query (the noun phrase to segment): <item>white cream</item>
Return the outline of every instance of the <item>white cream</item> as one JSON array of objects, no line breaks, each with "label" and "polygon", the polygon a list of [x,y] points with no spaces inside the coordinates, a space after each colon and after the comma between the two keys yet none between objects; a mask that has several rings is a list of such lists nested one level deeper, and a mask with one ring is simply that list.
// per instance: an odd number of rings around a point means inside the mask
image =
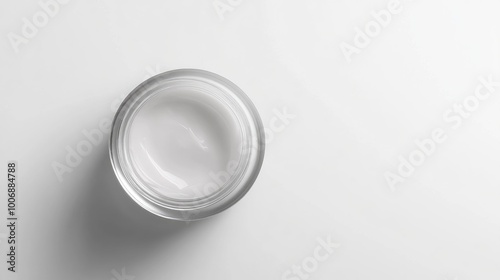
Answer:
[{"label": "white cream", "polygon": [[148,184],[151,190],[165,196],[176,199],[196,199],[210,195],[222,188],[240,159],[242,148],[242,137],[240,129],[234,114],[229,107],[216,98],[198,90],[184,88],[174,89],[170,88],[152,96],[143,104],[132,119],[127,132],[128,145],[130,158],[138,173]]}]

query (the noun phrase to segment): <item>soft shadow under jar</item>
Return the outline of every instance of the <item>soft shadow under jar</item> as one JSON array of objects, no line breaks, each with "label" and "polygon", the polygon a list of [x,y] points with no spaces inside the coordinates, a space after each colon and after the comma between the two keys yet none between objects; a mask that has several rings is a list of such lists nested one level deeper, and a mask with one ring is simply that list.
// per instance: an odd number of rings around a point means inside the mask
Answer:
[{"label": "soft shadow under jar", "polygon": [[114,170],[122,186],[132,199],[148,211],[163,217],[179,220],[196,220],[221,212],[237,202],[252,186],[261,168],[265,147],[265,138],[261,120],[256,109],[244,92],[227,79],[207,71],[191,69],[181,69],[163,73],[153,77],[142,83],[127,96],[118,110],[113,123],[110,142],[110,155]]}]

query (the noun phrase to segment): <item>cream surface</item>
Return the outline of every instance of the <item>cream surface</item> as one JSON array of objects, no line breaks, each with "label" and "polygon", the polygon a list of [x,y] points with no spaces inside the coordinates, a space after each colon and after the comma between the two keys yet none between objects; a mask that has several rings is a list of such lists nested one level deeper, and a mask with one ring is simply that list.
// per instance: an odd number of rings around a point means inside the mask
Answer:
[{"label": "cream surface", "polygon": [[221,188],[229,179],[240,157],[242,148],[242,138],[238,124],[232,112],[218,100],[204,93],[193,90],[181,89],[171,89],[160,92],[147,100],[135,115],[128,130],[128,142],[131,160],[135,168],[140,175],[153,190],[165,196],[176,199],[186,199],[200,198],[212,194]]}]

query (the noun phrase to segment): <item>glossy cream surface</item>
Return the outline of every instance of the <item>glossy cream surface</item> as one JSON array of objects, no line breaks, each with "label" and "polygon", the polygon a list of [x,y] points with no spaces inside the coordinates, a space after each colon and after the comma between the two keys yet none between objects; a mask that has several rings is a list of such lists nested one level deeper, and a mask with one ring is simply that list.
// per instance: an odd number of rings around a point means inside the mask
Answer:
[{"label": "glossy cream surface", "polygon": [[232,175],[240,157],[242,148],[242,137],[237,121],[229,107],[217,99],[205,93],[190,89],[170,89],[158,93],[148,99],[138,110],[133,118],[128,131],[128,143],[131,161],[136,171],[153,191],[170,198],[179,199],[188,199],[201,198],[212,194],[222,188]]}]

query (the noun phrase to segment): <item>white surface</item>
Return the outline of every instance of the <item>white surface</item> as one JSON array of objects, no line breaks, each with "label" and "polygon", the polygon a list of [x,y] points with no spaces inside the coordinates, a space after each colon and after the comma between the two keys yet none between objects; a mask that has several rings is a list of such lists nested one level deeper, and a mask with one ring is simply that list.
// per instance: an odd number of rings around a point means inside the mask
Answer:
[{"label": "white surface", "polygon": [[[500,81],[500,22],[498,1],[401,1],[402,10],[348,63],[340,48],[342,42],[353,44],[357,27],[363,29],[373,18],[372,12],[387,8],[389,1],[242,1],[220,19],[211,1],[70,1],[15,53],[8,39],[9,32],[21,33],[24,17],[30,18],[41,9],[35,1],[5,1],[0,4],[0,55],[1,121],[0,164],[15,158],[19,164],[19,279],[117,279],[122,270],[139,280],[180,279],[293,279],[289,272],[294,264],[311,264],[329,235],[336,248],[308,274],[309,279],[436,279],[500,279],[500,172],[500,126],[500,87],[466,118],[444,121],[443,114],[473,94],[481,77],[493,76],[494,81]],[[232,80],[250,96],[261,114],[269,136],[263,169],[252,190],[237,205],[212,219],[186,224],[161,219],[136,206],[119,186],[110,166],[106,140],[102,140],[68,173],[63,173],[61,182],[51,166],[56,162],[65,164],[68,150],[84,144],[85,134],[106,127],[122,97],[154,72],[188,67],[210,70]],[[417,148],[414,140],[429,138],[435,129],[445,133],[446,140],[402,183],[392,191],[384,177],[385,172],[397,172],[399,154],[406,158]],[[5,222],[6,191],[1,191],[1,220]],[[2,279],[16,279],[2,265]],[[2,256],[6,251],[5,234],[2,238]],[[282,117],[283,109],[294,117]]]}]

